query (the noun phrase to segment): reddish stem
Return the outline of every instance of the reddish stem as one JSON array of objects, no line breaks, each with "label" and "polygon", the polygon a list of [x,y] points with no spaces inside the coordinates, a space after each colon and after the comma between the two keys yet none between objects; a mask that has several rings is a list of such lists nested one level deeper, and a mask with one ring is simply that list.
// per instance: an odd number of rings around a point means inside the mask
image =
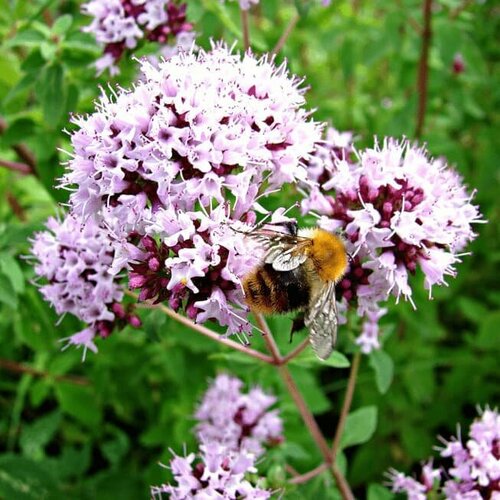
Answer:
[{"label": "reddish stem", "polygon": [[6,167],[7,169],[18,172],[24,175],[32,174],[32,170],[30,166],[24,163],[20,163],[18,162],[0,159],[0,166]]},{"label": "reddish stem", "polygon": [[89,381],[86,379],[81,377],[70,375],[55,375],[48,372],[43,371],[39,370],[33,368],[16,362],[11,360],[0,359],[0,368],[15,373],[29,374],[30,375],[46,378],[53,378],[58,381],[62,381],[72,383],[78,385],[88,385]]},{"label": "reddish stem", "polygon": [[332,461],[335,463],[340,444],[341,439],[345,424],[351,405],[359,368],[361,356],[360,352],[356,352],[353,358],[345,396],[334,438],[332,448]]},{"label": "reddish stem", "polygon": [[271,55],[277,55],[281,51],[298,21],[300,18],[300,14],[296,13],[287,26],[284,31],[277,43],[271,52]]},{"label": "reddish stem", "polygon": [[423,11],[424,23],[422,31],[422,44],[419,64],[417,85],[418,97],[418,102],[416,124],[415,134],[416,138],[420,138],[422,136],[424,124],[427,102],[428,78],[428,63],[430,44],[432,35],[431,26],[431,16],[432,0],[424,0],[423,7]]},{"label": "reddish stem", "polygon": [[243,42],[244,50],[246,53],[250,47],[249,21],[248,15],[248,11],[243,9],[240,9],[241,17],[242,28]]},{"label": "reddish stem", "polygon": [[[149,309],[156,309],[160,310],[170,317],[198,333],[199,333],[219,343],[253,357],[269,364],[275,364],[273,358],[229,339],[227,339],[203,326],[195,323],[188,318],[179,314],[162,304],[137,303],[137,307]],[[137,295],[127,291],[126,293],[137,300]]]}]

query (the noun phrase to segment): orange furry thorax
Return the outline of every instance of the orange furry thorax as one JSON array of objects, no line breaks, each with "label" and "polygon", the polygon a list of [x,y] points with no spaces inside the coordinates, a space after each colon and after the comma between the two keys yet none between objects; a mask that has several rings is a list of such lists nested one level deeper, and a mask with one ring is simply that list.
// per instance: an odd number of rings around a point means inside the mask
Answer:
[{"label": "orange furry thorax", "polygon": [[311,239],[312,244],[307,250],[309,256],[313,262],[317,273],[322,281],[332,281],[336,282],[341,279],[347,269],[348,263],[347,254],[344,243],[340,237],[327,231],[317,228],[312,229],[307,229],[299,231],[299,235],[307,237]]}]

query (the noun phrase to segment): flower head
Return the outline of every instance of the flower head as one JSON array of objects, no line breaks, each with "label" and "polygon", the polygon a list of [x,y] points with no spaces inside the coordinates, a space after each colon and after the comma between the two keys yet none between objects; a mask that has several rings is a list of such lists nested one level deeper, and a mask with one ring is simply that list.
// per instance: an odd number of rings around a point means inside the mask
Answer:
[{"label": "flower head", "polygon": [[449,466],[438,469],[433,469],[431,460],[424,466],[420,480],[413,479],[395,470],[390,471],[389,475],[394,492],[405,492],[409,498],[417,500],[426,498],[425,493],[435,489],[444,494],[447,499],[455,500],[470,499],[495,498],[500,495],[500,416],[496,410],[486,409],[479,418],[474,421],[470,428],[469,437],[465,445],[458,439],[454,438],[449,441],[443,440],[445,446],[439,450],[442,458],[451,458],[452,462]]},{"label": "flower head", "polygon": [[102,96],[95,114],[74,119],[78,129],[72,134],[73,154],[62,183],[73,190],[70,199],[72,213],[83,219],[92,217],[108,231],[113,244],[112,273],[128,272],[130,288],[139,291],[140,299],[167,302],[174,309],[184,309],[190,318],[198,322],[214,319],[227,328],[228,333],[250,333],[240,280],[254,265],[258,256],[238,232],[255,221],[260,199],[287,182],[307,181],[304,163],[319,138],[320,128],[302,107],[304,99],[299,80],[287,74],[285,65],[275,68],[273,61],[248,54],[242,56],[221,44],[208,51],[182,53],[156,65],[142,62],[143,77],[132,90],[119,90],[113,100]]},{"label": "flower head", "polygon": [[[192,29],[192,25],[186,21],[186,4],[180,4],[174,0],[92,0],[82,5],[82,11],[86,14],[93,17],[92,23],[82,30],[94,34],[98,43],[104,47],[104,54],[95,64],[99,74],[108,68],[112,75],[117,74],[119,70],[116,64],[125,52],[134,49],[142,38],[143,39],[164,44],[170,39],[180,38]],[[181,44],[185,45],[185,41],[181,39]]]},{"label": "flower head", "polygon": [[282,422],[277,410],[268,410],[276,401],[275,397],[265,393],[260,387],[254,387],[246,394],[241,392],[243,383],[237,378],[222,374],[217,377],[207,391],[195,415],[199,422],[196,428],[196,432],[200,441],[206,443],[220,443],[229,449],[236,450],[246,450],[257,456],[261,455],[264,450],[263,445],[279,443],[282,439]]},{"label": "flower head", "polygon": [[[419,268],[423,271],[425,288],[431,293],[433,285],[446,285],[445,276],[455,276],[455,264],[460,262],[460,253],[475,236],[470,224],[480,221],[479,209],[474,206],[458,174],[439,160],[429,160],[424,149],[411,146],[408,141],[398,142],[392,139],[385,139],[383,144],[357,153],[357,161],[353,161],[347,139],[339,154],[330,140],[330,157],[318,148],[318,158],[323,158],[323,170],[313,164],[311,178],[317,184],[309,189],[303,204],[303,211],[314,210],[321,215],[320,224],[326,229],[343,231],[347,240],[346,245],[353,258],[349,269],[339,287],[343,300],[357,305],[359,314],[366,317],[373,326],[376,322],[374,318],[382,314],[378,303],[387,299],[390,294],[413,301],[409,277]],[[378,345],[375,327],[367,325],[358,342],[367,353]]]},{"label": "flower head", "polygon": [[244,450],[237,451],[229,449],[218,443],[201,444],[197,455],[192,453],[186,457],[175,456],[171,461],[170,465],[176,484],[151,487],[152,497],[161,498],[163,493],[167,493],[172,500],[196,499],[200,500],[212,498],[235,500],[240,498],[251,499],[265,499],[271,497],[271,492],[254,485],[249,480],[245,479],[245,474],[256,472],[254,455]]},{"label": "flower head", "polygon": [[32,254],[37,260],[35,271],[39,278],[47,283],[40,285],[40,291],[44,297],[54,308],[58,314],[70,313],[86,323],[90,326],[67,340],[68,344],[81,345],[95,352],[97,349],[93,340],[95,336],[107,337],[118,323],[140,325],[139,318],[126,309],[121,303],[123,296],[123,289],[114,276],[109,272],[113,258],[114,250],[106,232],[89,217],[84,225],[71,215],[60,221],[51,217],[47,223],[47,230],[36,234],[32,243]]}]

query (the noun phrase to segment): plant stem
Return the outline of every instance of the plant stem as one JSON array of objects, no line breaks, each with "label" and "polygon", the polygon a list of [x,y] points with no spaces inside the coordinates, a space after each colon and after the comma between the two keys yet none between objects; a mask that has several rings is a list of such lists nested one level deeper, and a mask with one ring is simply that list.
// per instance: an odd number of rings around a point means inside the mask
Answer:
[{"label": "plant stem", "polygon": [[[220,335],[201,325],[195,323],[190,319],[179,314],[162,304],[137,303],[137,307],[148,309],[156,309],[160,310],[170,317],[194,331],[203,335],[219,343],[253,357],[269,364],[274,364],[273,358],[229,339],[224,338]],[[133,297],[137,300],[136,294],[126,291],[127,295]]]},{"label": "plant stem", "polygon": [[260,314],[255,314],[256,321],[260,329],[264,332],[263,337],[276,365],[279,372],[304,422],[317,445],[323,457],[326,467],[331,468],[339,489],[344,500],[353,500],[354,498],[348,484],[340,471],[332,461],[330,449],[313,415],[310,411],[291,375],[280,354],[279,349],[265,320]]},{"label": "plant stem", "polygon": [[30,166],[24,163],[20,163],[18,162],[0,159],[0,166],[6,167],[7,169],[18,172],[24,175],[32,174],[32,170]]},{"label": "plant stem", "polygon": [[287,481],[290,483],[293,484],[301,484],[306,482],[325,471],[328,470],[328,464],[322,463],[317,467],[308,472],[301,475],[296,476]]},{"label": "plant stem", "polygon": [[355,352],[352,363],[344,400],[335,434],[332,447],[332,462],[335,463],[340,444],[341,439],[345,424],[351,405],[359,368],[361,356],[361,352]]},{"label": "plant stem", "polygon": [[420,138],[422,134],[423,130],[426,110],[427,100],[428,74],[428,61],[431,37],[432,37],[431,24],[431,16],[432,0],[424,0],[423,5],[423,12],[424,22],[422,32],[422,43],[419,64],[417,84],[418,98],[418,102],[416,124],[415,134],[416,138]]},{"label": "plant stem", "polygon": [[294,349],[289,353],[286,356],[282,357],[282,364],[286,364],[291,360],[300,354],[309,344],[309,340],[310,339],[306,338]]},{"label": "plant stem", "polygon": [[27,219],[27,217],[24,209],[15,196],[12,192],[8,191],[7,194],[7,201],[13,213],[21,222],[25,222]]},{"label": "plant stem", "polygon": [[300,16],[297,12],[292,18],[282,34],[280,38],[275,46],[271,51],[271,55],[277,55],[281,51],[292,31],[299,20]]},{"label": "plant stem", "polygon": [[58,381],[62,381],[72,383],[78,385],[88,385],[89,381],[85,378],[71,375],[55,375],[48,372],[43,371],[35,369],[31,367],[21,364],[11,360],[4,359],[0,359],[0,368],[15,373],[19,373],[31,375],[46,378],[53,378]]},{"label": "plant stem", "polygon": [[248,12],[247,10],[241,9],[240,9],[242,27],[243,43],[245,53],[250,47],[249,21]]},{"label": "plant stem", "polygon": [[[36,168],[36,162],[35,158],[33,154],[25,145],[21,144],[16,144],[11,147],[28,167],[30,171],[22,173],[25,173],[37,175]],[[0,117],[0,134],[4,133],[7,127],[7,123],[4,119]]]}]

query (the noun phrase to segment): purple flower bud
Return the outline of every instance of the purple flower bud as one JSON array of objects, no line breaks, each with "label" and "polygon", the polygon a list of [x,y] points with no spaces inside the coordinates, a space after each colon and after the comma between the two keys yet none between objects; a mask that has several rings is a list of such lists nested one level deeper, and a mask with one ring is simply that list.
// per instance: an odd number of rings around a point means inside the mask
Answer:
[{"label": "purple flower bud", "polygon": [[127,321],[132,327],[137,328],[138,328],[142,326],[142,322],[140,318],[136,315],[131,314],[133,315],[127,315]]}]

